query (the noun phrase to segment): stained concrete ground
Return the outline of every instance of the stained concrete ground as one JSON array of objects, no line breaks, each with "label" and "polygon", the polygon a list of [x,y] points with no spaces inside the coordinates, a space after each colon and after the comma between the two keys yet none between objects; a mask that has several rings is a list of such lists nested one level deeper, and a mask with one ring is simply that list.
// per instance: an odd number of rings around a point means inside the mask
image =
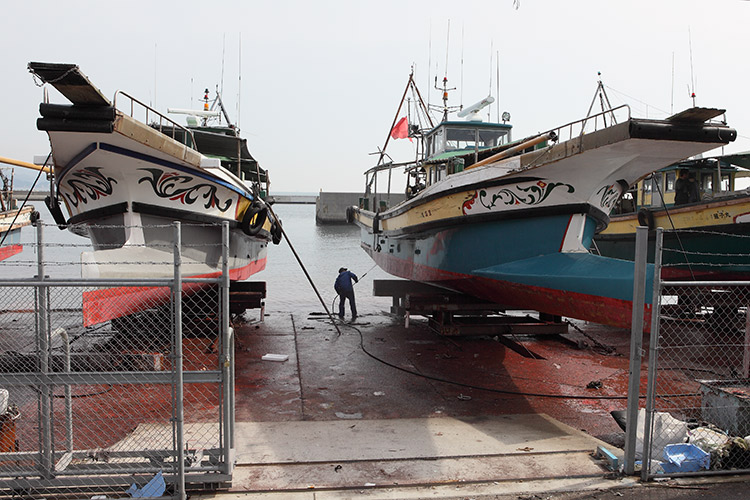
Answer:
[{"label": "stained concrete ground", "polygon": [[[231,491],[204,496],[281,499],[398,498],[601,498],[614,495],[636,498],[690,498],[748,487],[743,476],[739,483],[717,478],[705,484],[686,479],[642,486],[636,478],[624,478],[608,470],[607,463],[591,455],[601,445],[621,457],[624,434],[609,412],[626,408],[630,331],[574,321],[564,337],[515,337],[523,356],[492,337],[446,337],[435,334],[424,320],[412,321],[408,330],[400,320],[385,314],[360,317],[356,323],[339,323],[339,331],[321,314],[271,312],[260,323],[251,313],[236,322],[236,378],[237,464]],[[287,362],[264,361],[260,358],[268,353],[289,355]]]}]

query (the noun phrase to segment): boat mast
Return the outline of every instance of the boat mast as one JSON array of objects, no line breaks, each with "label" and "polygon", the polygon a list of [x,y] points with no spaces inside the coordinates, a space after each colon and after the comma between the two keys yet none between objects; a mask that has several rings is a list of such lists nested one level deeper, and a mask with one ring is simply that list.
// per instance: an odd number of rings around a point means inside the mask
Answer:
[{"label": "boat mast", "polygon": [[[600,105],[603,113],[609,112],[611,118],[612,124],[616,124],[616,119],[610,102],[601,78],[601,72],[597,72],[598,78],[597,88],[587,113],[586,118],[582,123],[581,135],[584,132],[588,119],[591,115],[595,102],[599,96]],[[602,116],[606,128],[606,114]]]}]

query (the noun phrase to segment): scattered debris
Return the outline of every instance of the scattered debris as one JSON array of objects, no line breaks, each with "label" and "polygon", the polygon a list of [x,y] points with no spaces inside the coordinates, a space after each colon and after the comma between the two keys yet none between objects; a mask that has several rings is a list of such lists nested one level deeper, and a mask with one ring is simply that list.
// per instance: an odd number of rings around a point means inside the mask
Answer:
[{"label": "scattered debris", "polygon": [[618,457],[613,454],[610,450],[605,447],[600,445],[596,449],[593,454],[594,458],[598,459],[602,459],[606,461],[610,470],[617,471],[619,468],[619,461]]},{"label": "scattered debris", "polygon": [[361,412],[354,413],[350,414],[348,414],[341,412],[335,412],[335,414],[338,418],[343,419],[361,419],[363,418]]},{"label": "scattered debris", "polygon": [[457,395],[457,399],[464,401],[468,401],[472,399],[471,396],[466,395],[462,394]]},{"label": "scattered debris", "polygon": [[603,387],[603,383],[599,380],[595,380],[588,383],[586,387],[588,389],[600,389]]},{"label": "scattered debris", "polygon": [[270,353],[262,356],[262,360],[268,361],[283,362],[288,360],[289,356],[290,355],[280,354],[270,354]]},{"label": "scattered debris", "polygon": [[126,491],[132,498],[143,498],[160,497],[163,495],[166,488],[166,484],[161,471],[160,471],[144,486],[139,489],[134,482]]}]

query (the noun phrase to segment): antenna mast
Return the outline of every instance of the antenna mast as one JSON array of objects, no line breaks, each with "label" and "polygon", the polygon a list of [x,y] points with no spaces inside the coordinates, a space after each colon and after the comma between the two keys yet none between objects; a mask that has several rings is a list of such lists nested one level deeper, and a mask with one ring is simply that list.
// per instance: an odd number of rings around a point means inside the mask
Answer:
[{"label": "antenna mast", "polygon": [[689,47],[690,59],[691,81],[691,89],[689,89],[690,95],[692,99],[693,107],[695,107],[696,103],[695,83],[693,65],[692,40],[691,32],[690,27],[688,28],[689,34]]},{"label": "antenna mast", "polygon": [[239,34],[239,43],[238,66],[239,75],[238,78],[238,87],[237,110],[238,117],[237,120],[237,127],[236,127],[238,134],[240,129],[241,112],[241,88],[242,64],[242,59],[241,52],[242,48],[241,35],[241,31]]}]

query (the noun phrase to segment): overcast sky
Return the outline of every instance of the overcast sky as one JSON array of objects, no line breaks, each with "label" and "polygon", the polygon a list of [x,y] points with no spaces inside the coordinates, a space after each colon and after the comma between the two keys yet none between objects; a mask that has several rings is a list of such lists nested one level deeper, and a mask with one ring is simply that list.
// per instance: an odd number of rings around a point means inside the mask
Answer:
[{"label": "overcast sky", "polygon": [[[0,155],[31,162],[33,156],[50,152],[47,136],[35,127],[42,94],[25,67],[29,61],[76,63],[110,99],[119,88],[165,112],[167,107],[199,107],[203,89],[221,86],[231,118],[238,121],[252,153],[271,174],[272,192],[361,191],[364,183],[362,172],[373,165],[376,157],[368,155],[384,143],[412,65],[422,94],[427,96],[436,73],[460,89],[451,93],[451,104],[471,104],[496,91],[497,58],[499,54],[500,110],[510,112],[516,139],[582,118],[589,108],[600,72],[613,105],[630,104],[634,116],[662,118],[692,105],[688,90],[694,87],[698,106],[726,108],[728,123],[739,131],[737,141],[724,149],[726,153],[750,150],[750,63],[750,2],[739,0],[520,0],[516,9],[513,0],[459,1],[360,0],[190,1],[52,1],[4,2],[0,30],[3,118],[0,122]],[[400,140],[388,148],[396,161],[410,155],[408,140]],[[432,89],[430,100],[436,103],[439,93]],[[57,94],[53,101],[67,102]]]}]

